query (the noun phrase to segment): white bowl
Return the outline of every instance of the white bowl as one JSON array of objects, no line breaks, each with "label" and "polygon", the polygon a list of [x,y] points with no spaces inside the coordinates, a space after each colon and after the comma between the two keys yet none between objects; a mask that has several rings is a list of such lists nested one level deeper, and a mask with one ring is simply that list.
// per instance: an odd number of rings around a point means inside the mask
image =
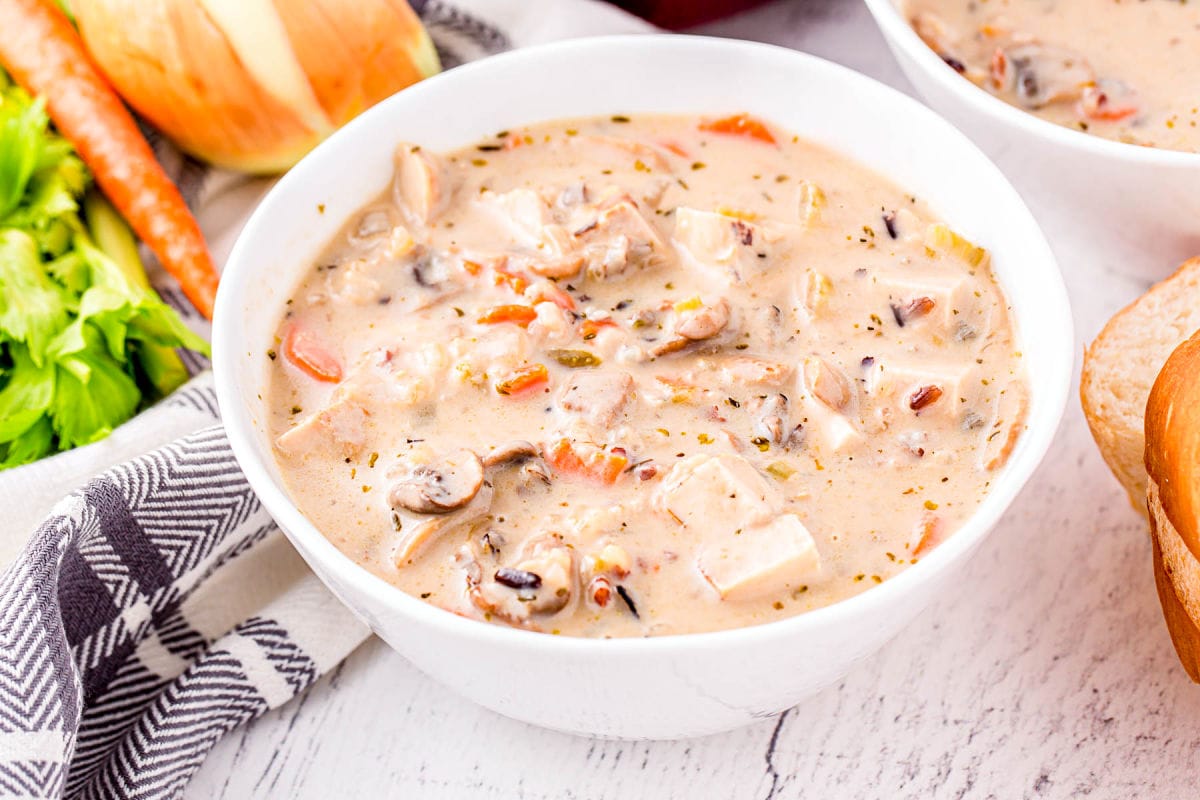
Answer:
[{"label": "white bowl", "polygon": [[[726,730],[781,711],[833,683],[903,629],[938,593],[985,537],[1032,473],[1051,442],[1065,404],[1074,350],[1068,299],[1050,250],[1030,214],[999,171],[959,132],[915,101],[852,71],[794,51],[751,43],[673,36],[635,36],[578,40],[521,50],[454,69],[394,96],[352,122],[307,157],[278,183],[249,220],[228,261],[218,298],[214,339],[214,366],[223,418],[236,456],[263,503],[320,578],[381,637],[425,672],[486,707],[533,724],[589,735],[640,738],[676,738]],[[643,639],[591,640],[532,633],[465,619],[413,598],[359,567],[324,538],[289,499],[272,455],[264,404],[268,350],[285,299],[344,220],[384,188],[391,176],[393,149],[403,139],[437,150],[459,147],[522,123],[580,115],[663,112],[713,114],[745,110],[861,161],[926,200],[961,232],[994,252],[995,269],[1014,306],[1032,386],[1029,429],[978,511],[962,529],[916,566],[853,599],[780,622],[722,632]],[[893,126],[879,126],[880,116],[898,121]]]},{"label": "white bowl", "polygon": [[1094,252],[1107,252],[1109,265],[1127,274],[1153,280],[1167,276],[1182,261],[1200,253],[1200,154],[1158,149],[1112,141],[1052,123],[1008,104],[957,74],[918,36],[898,10],[894,0],[864,0],[904,73],[929,105],[967,133],[991,156],[1007,166],[1006,173],[1023,192],[1036,192],[1069,209],[1072,224],[1102,245]]}]

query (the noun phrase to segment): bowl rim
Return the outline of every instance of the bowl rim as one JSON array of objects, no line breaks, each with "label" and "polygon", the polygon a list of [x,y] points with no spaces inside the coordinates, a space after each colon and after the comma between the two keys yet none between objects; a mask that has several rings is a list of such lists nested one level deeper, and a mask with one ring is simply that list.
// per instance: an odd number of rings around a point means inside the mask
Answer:
[{"label": "bowl rim", "polygon": [[1200,168],[1200,153],[1132,144],[1094,135],[1052,122],[1010,104],[979,87],[950,69],[936,52],[924,42],[902,15],[894,0],[863,0],[887,40],[902,48],[912,59],[919,63],[928,75],[946,90],[960,97],[972,110],[1063,146],[1085,151],[1095,156],[1146,165]]},{"label": "bowl rim", "polygon": [[[326,140],[281,178],[250,216],[230,253],[216,303],[213,332],[213,368],[222,419],[234,456],[259,500],[307,561],[310,557],[321,566],[313,571],[340,597],[337,584],[344,581],[372,598],[372,602],[410,618],[410,622],[490,645],[541,649],[547,653],[584,654],[618,658],[668,652],[676,654],[754,645],[766,640],[802,639],[808,631],[887,613],[895,602],[924,582],[932,582],[984,540],[1041,464],[1059,428],[1066,407],[1075,359],[1075,338],[1068,295],[1054,256],[1030,211],[1004,175],[962,132],[912,97],[846,67],[800,51],[757,42],[674,34],[625,34],[561,41],[518,49],[467,64],[425,80],[369,109]],[[624,47],[719,52],[752,51],[770,58],[792,60],[809,73],[843,82],[849,90],[889,94],[912,115],[924,117],[977,156],[980,168],[994,179],[994,189],[1007,196],[1007,202],[1034,236],[1030,243],[1050,269],[1040,272],[1041,290],[1051,293],[1062,315],[1048,324],[1055,334],[1040,345],[1053,351],[1051,359],[1060,373],[1055,381],[1033,389],[1044,397],[1042,419],[1030,419],[1014,456],[1024,451],[1025,459],[1011,459],[973,514],[931,554],[895,576],[852,597],[782,619],[718,631],[609,639],[555,635],[504,626],[460,616],[413,596],[369,571],[344,554],[311,523],[269,474],[270,453],[260,453],[254,442],[255,428],[249,408],[239,401],[236,359],[245,353],[245,345],[233,336],[233,324],[223,321],[243,312],[241,291],[256,269],[252,260],[243,255],[252,239],[270,235],[265,223],[279,199],[294,191],[303,192],[311,166],[339,151],[339,142],[387,117],[389,106],[406,103],[404,96],[435,93],[445,84],[508,62],[550,60],[560,56],[574,60]]]}]

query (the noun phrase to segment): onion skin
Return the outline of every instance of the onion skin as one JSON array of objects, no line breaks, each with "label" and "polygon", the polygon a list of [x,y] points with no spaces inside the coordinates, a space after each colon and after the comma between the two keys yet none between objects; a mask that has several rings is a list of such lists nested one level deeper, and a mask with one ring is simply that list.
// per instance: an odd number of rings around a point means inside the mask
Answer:
[{"label": "onion skin", "polygon": [[93,59],[127,103],[186,152],[210,163],[249,173],[274,173],[286,170],[334,130],[375,103],[440,69],[434,46],[415,14],[404,0],[238,0],[236,5],[227,0],[88,0],[72,3],[78,26]]}]

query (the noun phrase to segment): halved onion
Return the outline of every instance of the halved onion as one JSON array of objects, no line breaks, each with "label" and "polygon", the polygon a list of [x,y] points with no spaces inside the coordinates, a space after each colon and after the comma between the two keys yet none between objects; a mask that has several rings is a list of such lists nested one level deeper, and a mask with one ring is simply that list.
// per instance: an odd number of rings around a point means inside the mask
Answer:
[{"label": "halved onion", "polygon": [[382,99],[440,69],[435,47],[415,14],[404,0],[75,0],[73,9],[84,40],[97,64],[130,106],[187,152],[215,164],[248,172],[269,173],[285,170],[343,123]]}]

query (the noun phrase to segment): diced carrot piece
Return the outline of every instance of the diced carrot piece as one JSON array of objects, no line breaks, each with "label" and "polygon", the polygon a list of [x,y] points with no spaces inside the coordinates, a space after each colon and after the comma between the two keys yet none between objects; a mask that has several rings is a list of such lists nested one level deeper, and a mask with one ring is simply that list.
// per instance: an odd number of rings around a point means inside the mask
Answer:
[{"label": "diced carrot piece", "polygon": [[516,294],[523,294],[530,282],[528,278],[518,273],[512,272],[499,265],[494,268],[494,282],[496,286],[508,285]]},{"label": "diced carrot piece", "polygon": [[550,302],[565,310],[573,310],[577,307],[573,297],[553,283],[547,280],[542,280],[533,285],[528,297],[536,302]]},{"label": "diced carrot piece", "polygon": [[628,459],[624,454],[608,451],[594,445],[582,443],[574,443],[566,437],[557,440],[545,449],[545,460],[552,468],[561,473],[583,477],[593,481],[609,485],[614,484],[628,465]]},{"label": "diced carrot piece", "polygon": [[285,358],[295,366],[314,379],[326,382],[339,382],[342,377],[342,368],[337,358],[319,343],[311,333],[297,325],[292,325],[286,334],[283,345]]},{"label": "diced carrot piece", "polygon": [[700,130],[730,135],[744,136],[759,141],[770,144],[776,144],[776,140],[764,123],[746,114],[742,113],[715,120],[701,122]]},{"label": "diced carrot piece", "polygon": [[610,319],[603,319],[597,320],[585,319],[581,327],[581,334],[583,339],[589,341],[595,338],[600,330],[607,327],[618,327],[616,322]]},{"label": "diced carrot piece", "polygon": [[478,323],[485,324],[513,323],[526,328],[537,316],[536,310],[530,306],[516,304],[494,306],[484,311],[477,320]]},{"label": "diced carrot piece", "polygon": [[519,367],[495,384],[495,389],[500,395],[517,397],[533,392],[547,385],[549,381],[548,373],[546,367],[539,363]]},{"label": "diced carrot piece", "polygon": [[482,269],[482,265],[479,263],[471,260],[463,259],[463,266],[465,271],[472,276],[478,276]]},{"label": "diced carrot piece", "polygon": [[920,556],[936,547],[943,539],[943,525],[940,516],[926,513],[923,516],[916,529],[919,536],[918,542],[912,553],[914,558]]}]

